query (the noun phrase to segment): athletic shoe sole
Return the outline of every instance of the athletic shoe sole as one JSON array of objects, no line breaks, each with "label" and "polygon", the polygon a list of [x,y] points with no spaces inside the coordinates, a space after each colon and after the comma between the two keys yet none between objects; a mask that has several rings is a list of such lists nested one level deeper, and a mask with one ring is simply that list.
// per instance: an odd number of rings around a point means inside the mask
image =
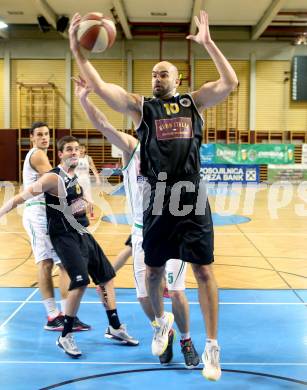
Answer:
[{"label": "athletic shoe sole", "polygon": [[64,349],[62,345],[59,341],[60,340],[56,340],[56,345],[63,350],[63,352],[70,356],[71,357],[77,359],[83,355],[81,353],[77,355],[71,354]]},{"label": "athletic shoe sole", "polygon": [[58,331],[62,332],[64,328],[63,326],[59,327],[50,327],[46,325],[44,327],[45,330],[52,331]]},{"label": "athletic shoe sole", "polygon": [[122,344],[129,346],[138,346],[139,344],[139,342],[135,343],[135,341],[133,344],[133,342],[126,340],[124,340],[121,338],[107,333],[103,336],[108,339],[112,339],[118,341]]}]

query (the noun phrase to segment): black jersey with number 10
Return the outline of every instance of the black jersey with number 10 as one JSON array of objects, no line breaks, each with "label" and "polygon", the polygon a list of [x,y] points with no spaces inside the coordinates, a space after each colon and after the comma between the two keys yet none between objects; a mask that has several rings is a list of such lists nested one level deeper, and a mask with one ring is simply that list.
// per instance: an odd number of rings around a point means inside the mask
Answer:
[{"label": "black jersey with number 10", "polygon": [[141,145],[141,173],[145,176],[153,180],[157,180],[159,172],[167,172],[167,180],[176,181],[199,173],[200,165],[200,158],[199,151],[202,140],[202,133],[203,121],[190,94],[181,95],[177,94],[170,99],[164,100],[157,98],[145,98],[143,105],[143,114],[141,122],[137,132]]}]

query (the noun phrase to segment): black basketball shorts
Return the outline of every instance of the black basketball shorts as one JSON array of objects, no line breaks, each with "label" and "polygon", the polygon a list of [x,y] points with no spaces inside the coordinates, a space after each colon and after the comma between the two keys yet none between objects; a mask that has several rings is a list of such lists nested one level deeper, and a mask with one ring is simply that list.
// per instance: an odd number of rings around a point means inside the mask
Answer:
[{"label": "black basketball shorts", "polygon": [[[170,206],[172,193],[172,185],[166,187],[162,211],[159,216],[154,209],[154,192],[156,188],[152,185],[149,207],[144,211],[143,218],[143,247],[145,255],[145,264],[152,267],[159,267],[164,265],[169,258],[176,258],[188,262],[203,265],[211,264],[214,260],[214,235],[212,217],[209,203],[206,196],[201,200],[198,196],[198,190],[201,184],[196,178],[195,185],[195,192],[188,192],[183,189],[180,194],[179,209],[186,205],[190,205],[192,210],[186,215],[182,216],[174,215]],[[198,202],[203,202],[201,207],[197,206]]]},{"label": "black basketball shorts", "polygon": [[63,234],[50,237],[55,250],[59,257],[71,280],[69,290],[88,285],[90,282],[89,275],[96,285],[107,282],[115,277],[115,272],[111,264],[105,255],[102,249],[91,234],[80,234],[75,231],[71,232],[67,232]]}]

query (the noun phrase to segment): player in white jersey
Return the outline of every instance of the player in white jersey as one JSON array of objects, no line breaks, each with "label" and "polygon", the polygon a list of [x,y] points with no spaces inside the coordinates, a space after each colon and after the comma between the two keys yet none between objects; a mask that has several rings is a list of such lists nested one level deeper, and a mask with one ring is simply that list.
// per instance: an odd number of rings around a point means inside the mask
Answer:
[{"label": "player in white jersey", "polygon": [[[25,207],[23,215],[23,225],[30,238],[33,253],[38,269],[38,283],[40,291],[46,311],[48,320],[44,327],[46,330],[63,331],[64,322],[65,302],[70,281],[66,272],[62,266],[59,258],[54,250],[47,232],[47,224],[45,198],[43,193],[25,202]],[[37,181],[40,176],[52,169],[47,155],[50,139],[49,128],[45,122],[34,122],[30,130],[30,140],[33,146],[27,154],[23,166],[23,184],[24,188],[28,187],[32,184]],[[59,285],[61,294],[61,310],[58,309],[55,299],[52,277],[52,271],[54,263],[58,266],[60,271]],[[74,322],[74,330],[89,330],[90,326],[83,323],[78,319]]]},{"label": "player in white jersey", "polygon": [[90,169],[94,175],[96,180],[96,184],[99,185],[100,181],[99,174],[93,161],[92,157],[86,154],[86,147],[84,144],[80,144],[80,156],[79,160],[78,165],[75,171],[78,177],[79,183],[83,189],[85,198],[89,202],[90,214],[90,218],[94,218],[93,203],[91,183],[90,176]]},{"label": "player in white jersey", "polygon": [[[144,253],[142,248],[143,234],[143,192],[145,180],[140,174],[140,150],[138,142],[135,138],[130,135],[116,130],[108,121],[104,114],[95,107],[93,103],[87,98],[90,90],[80,77],[76,82],[76,94],[82,106],[88,117],[96,128],[107,138],[110,143],[118,147],[123,153],[123,160],[124,166],[123,170],[125,189],[130,203],[133,220],[132,239],[132,248],[137,297],[145,313],[156,328],[155,317],[148,295],[145,282],[146,278],[146,267],[144,261]],[[182,260],[172,259],[167,262],[166,269],[166,281],[172,301],[172,308],[176,322],[181,334],[181,348],[185,361],[186,368],[193,368],[199,364],[199,357],[191,340],[189,326],[189,307],[187,299],[184,292],[185,284],[186,265]],[[163,354],[159,356],[160,362],[165,365],[170,362],[173,356],[172,346],[174,338],[174,332],[172,328],[169,333],[169,341],[166,349]]]}]

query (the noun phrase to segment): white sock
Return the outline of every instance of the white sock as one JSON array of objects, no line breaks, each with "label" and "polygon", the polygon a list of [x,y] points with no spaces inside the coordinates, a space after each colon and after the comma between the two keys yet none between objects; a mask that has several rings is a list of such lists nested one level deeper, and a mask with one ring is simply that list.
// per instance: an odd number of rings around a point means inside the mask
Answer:
[{"label": "white sock", "polygon": [[60,302],[61,307],[61,311],[64,315],[66,311],[66,299],[62,299]]},{"label": "white sock", "polygon": [[186,332],[188,333],[181,333],[181,340],[186,340],[191,338],[190,332]]},{"label": "white sock", "polygon": [[157,318],[159,317],[155,317],[156,321],[160,327],[164,325],[167,318],[166,315],[165,311],[162,316],[163,317]]},{"label": "white sock", "polygon": [[212,346],[218,347],[218,344],[217,339],[206,339],[206,348],[207,346],[210,347],[214,347]]},{"label": "white sock", "polygon": [[57,308],[56,302],[54,297],[53,297],[51,298],[50,298],[43,300],[43,303],[45,307],[47,314],[47,316],[51,318],[51,319],[56,317],[59,315],[59,311]]}]

